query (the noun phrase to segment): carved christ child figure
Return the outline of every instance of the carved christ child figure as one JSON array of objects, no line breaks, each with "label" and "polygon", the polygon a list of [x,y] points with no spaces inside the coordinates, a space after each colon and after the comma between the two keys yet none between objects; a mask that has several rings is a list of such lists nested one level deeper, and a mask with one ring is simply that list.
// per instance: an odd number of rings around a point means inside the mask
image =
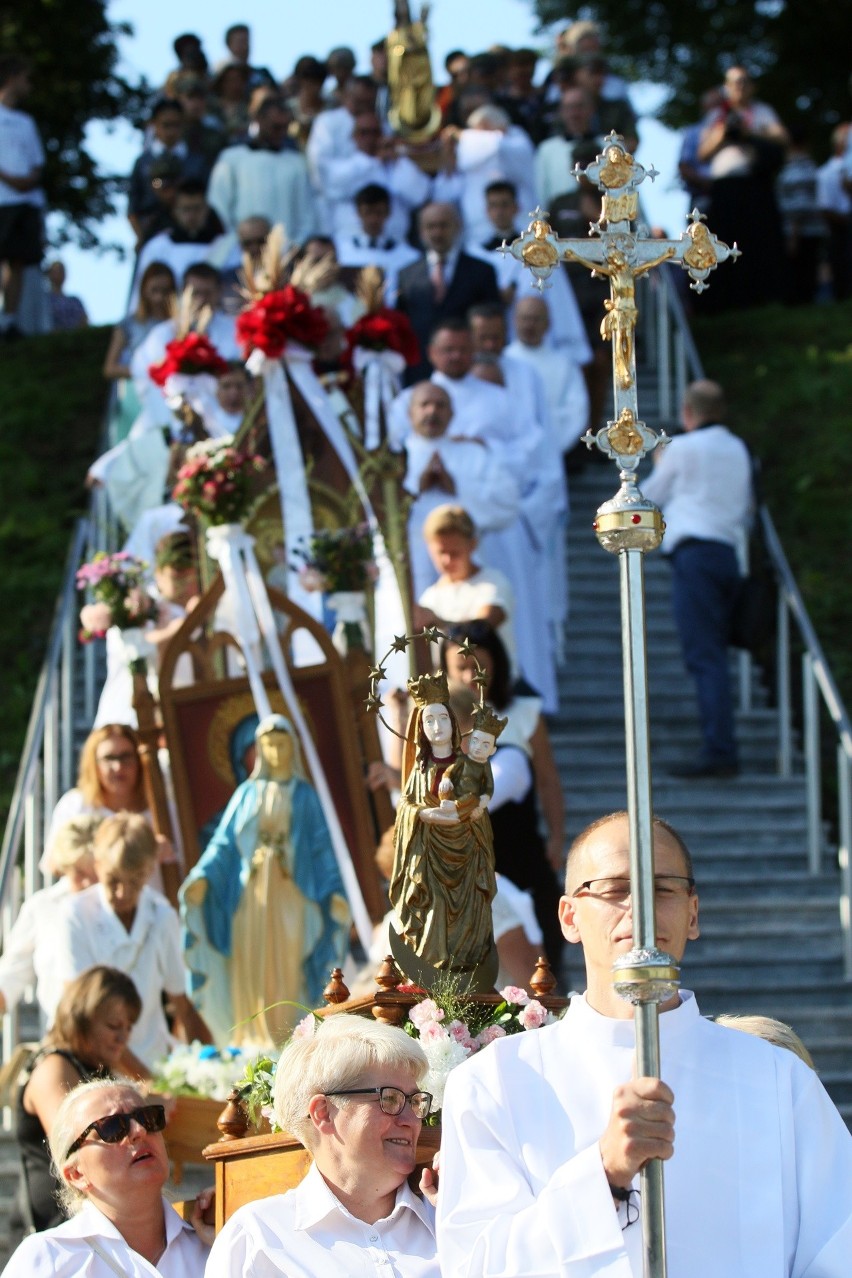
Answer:
[{"label": "carved christ child figure", "polygon": [[493,795],[494,785],[489,760],[496,750],[496,740],[509,721],[495,716],[491,710],[483,706],[474,714],[472,731],[467,743],[467,751],[448,768],[439,786],[439,795],[442,801],[438,812],[447,814],[449,820],[476,820],[482,818]]}]

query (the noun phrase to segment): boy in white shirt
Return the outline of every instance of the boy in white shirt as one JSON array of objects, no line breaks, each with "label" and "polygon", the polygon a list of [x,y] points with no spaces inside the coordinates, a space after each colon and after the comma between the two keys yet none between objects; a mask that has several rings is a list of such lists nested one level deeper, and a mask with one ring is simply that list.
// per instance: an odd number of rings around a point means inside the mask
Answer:
[{"label": "boy in white shirt", "polygon": [[440,578],[419,595],[415,615],[416,621],[423,626],[437,625],[441,627],[465,621],[484,620],[496,630],[507,651],[513,675],[517,674],[516,647],[512,617],[514,602],[512,588],[506,576],[497,569],[479,566],[473,559],[478,543],[474,522],[466,510],[457,505],[443,504],[431,511],[424,521],[422,534],[431,560]]}]

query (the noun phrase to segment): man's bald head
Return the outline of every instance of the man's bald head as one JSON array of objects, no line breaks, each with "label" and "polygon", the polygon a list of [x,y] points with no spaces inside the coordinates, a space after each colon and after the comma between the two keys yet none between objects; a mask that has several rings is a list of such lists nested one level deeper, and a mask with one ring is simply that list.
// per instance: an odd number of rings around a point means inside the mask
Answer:
[{"label": "man's bald head", "polygon": [[541,297],[527,296],[519,299],[515,304],[513,312],[514,327],[519,341],[524,345],[536,347],[541,345],[550,325],[550,317],[547,305]]},{"label": "man's bald head", "polygon": [[[568,852],[565,873],[565,893],[570,896],[580,883],[589,876],[585,872],[589,858],[589,847],[598,842],[597,836],[609,826],[620,826],[628,821],[628,812],[618,811],[599,818],[587,826],[573,841]],[[683,863],[683,875],[688,878],[694,878],[694,871],[691,853],[682,837],[671,824],[656,816],[653,820],[653,827],[655,840],[658,831],[669,837],[677,846]]]},{"label": "man's bald head", "polygon": [[414,386],[409,402],[409,415],[414,433],[425,438],[436,439],[444,435],[452,418],[452,404],[449,396],[444,388],[430,381],[424,381]]},{"label": "man's bald head", "polygon": [[691,383],[685,390],[682,408],[682,421],[688,431],[704,424],[711,423],[723,424],[727,415],[727,409],[724,391],[719,383],[708,379],[700,379]]}]

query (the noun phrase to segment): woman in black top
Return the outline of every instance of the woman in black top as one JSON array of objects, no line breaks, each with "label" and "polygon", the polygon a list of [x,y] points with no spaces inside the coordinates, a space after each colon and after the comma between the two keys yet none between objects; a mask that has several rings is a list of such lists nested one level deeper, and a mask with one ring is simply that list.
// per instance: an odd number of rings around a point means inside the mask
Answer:
[{"label": "woman in black top", "polygon": [[[494,837],[495,869],[531,896],[544,939],[545,952],[555,974],[559,979],[564,942],[557,914],[564,866],[564,801],[546,728],[540,713],[541,700],[523,685],[512,685],[508,655],[496,631],[483,620],[475,620],[452,625],[442,649],[442,666],[448,676],[452,705],[464,732],[467,728],[475,687],[472,680],[480,667],[486,677],[485,698],[496,710],[509,716],[509,724],[497,741],[497,752],[491,760],[496,792],[488,808]],[[466,638],[475,650],[472,658],[459,649]]]},{"label": "woman in black top", "polygon": [[115,969],[103,965],[92,967],[69,983],[57,1007],[53,1024],[27,1067],[15,1108],[15,1131],[21,1163],[21,1174],[17,1196],[12,1208],[10,1228],[18,1236],[47,1229],[61,1222],[65,1217],[56,1200],[57,1183],[52,1175],[46,1137],[65,1095],[81,1082],[118,1073],[129,1035],[141,1009],[141,1000],[132,979]]}]

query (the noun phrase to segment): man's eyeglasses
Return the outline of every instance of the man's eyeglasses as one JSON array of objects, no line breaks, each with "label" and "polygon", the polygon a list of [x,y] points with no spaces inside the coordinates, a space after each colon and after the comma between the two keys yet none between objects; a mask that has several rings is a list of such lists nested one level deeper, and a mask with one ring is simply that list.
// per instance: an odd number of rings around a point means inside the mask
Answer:
[{"label": "man's eyeglasses", "polygon": [[68,1149],[67,1157],[77,1151],[85,1142],[87,1137],[91,1132],[95,1132],[99,1140],[106,1144],[117,1144],[130,1135],[131,1125],[134,1121],[150,1133],[162,1131],[166,1124],[165,1109],[163,1105],[148,1105],[124,1112],[102,1117],[90,1123]]},{"label": "man's eyeglasses", "polygon": [[[572,898],[591,896],[613,905],[626,906],[631,896],[631,883],[629,878],[599,878],[582,882],[571,894]],[[689,896],[695,888],[695,881],[692,877],[684,876],[659,875],[654,878],[655,898],[658,902],[680,896]]]},{"label": "man's eyeglasses", "polygon": [[380,1108],[385,1115],[396,1116],[402,1112],[407,1102],[416,1118],[423,1119],[429,1114],[432,1102],[432,1094],[424,1091],[417,1091],[407,1095],[402,1089],[391,1086],[351,1089],[326,1093],[325,1096],[378,1095]]}]

